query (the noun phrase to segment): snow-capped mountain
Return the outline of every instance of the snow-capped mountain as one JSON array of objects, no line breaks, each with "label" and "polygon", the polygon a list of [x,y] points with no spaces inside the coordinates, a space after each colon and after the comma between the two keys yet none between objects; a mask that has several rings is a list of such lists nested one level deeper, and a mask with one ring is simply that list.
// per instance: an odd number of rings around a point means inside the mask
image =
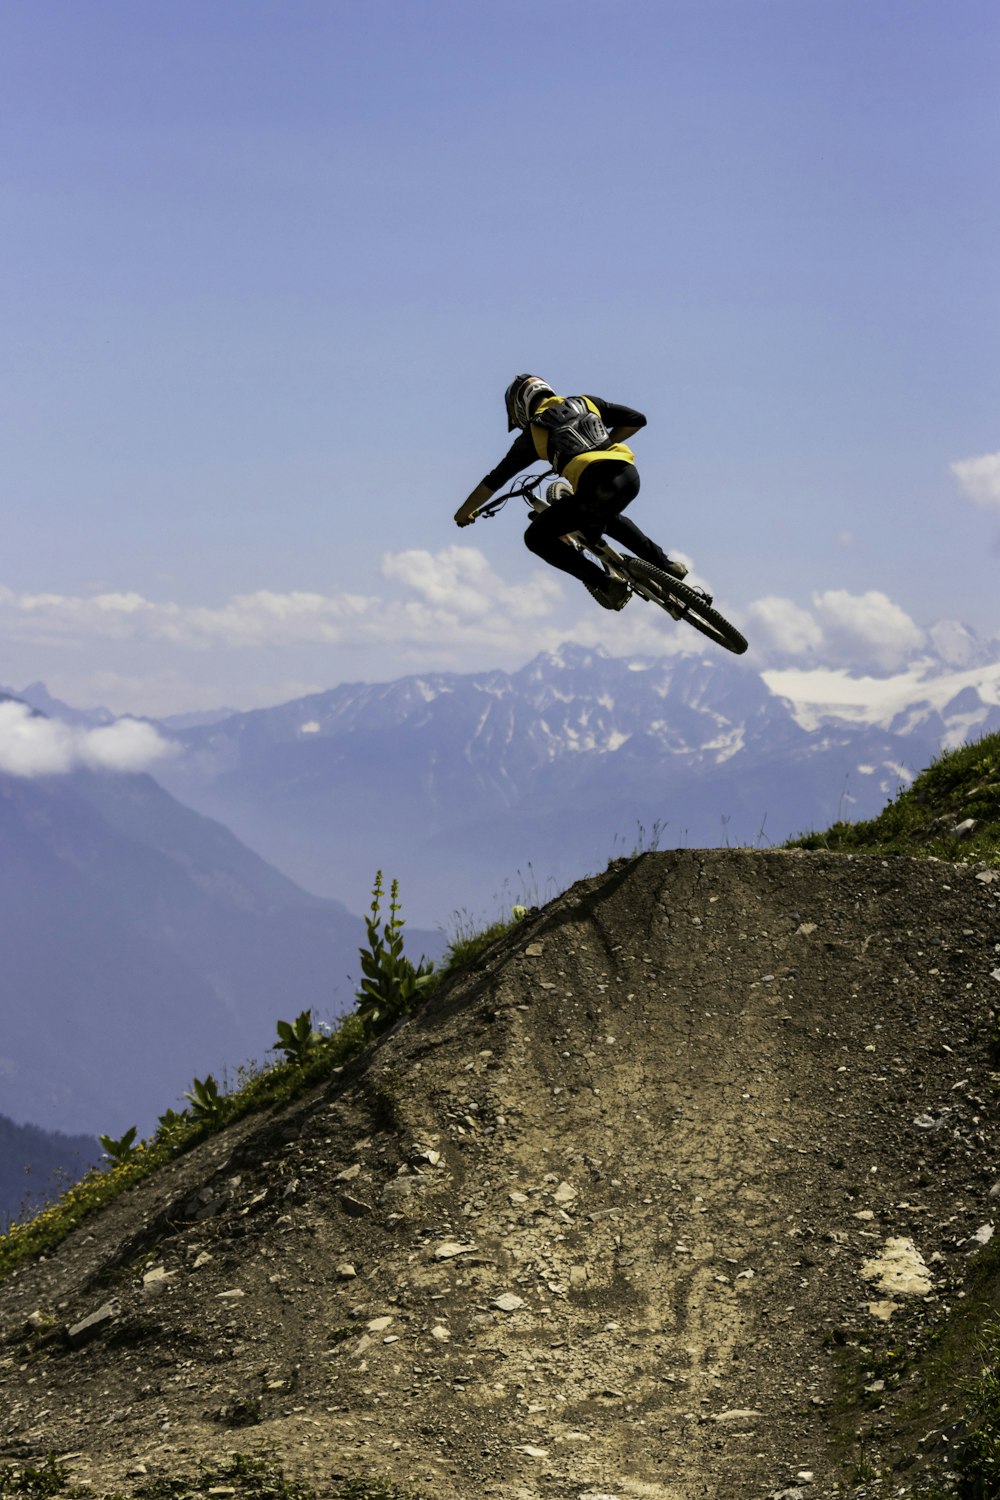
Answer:
[{"label": "snow-capped mountain", "polygon": [[1000,726],[1000,660],[949,662],[941,652],[922,657],[896,678],[855,678],[845,671],[780,669],[763,672],[715,651],[663,659],[615,659],[600,651],[568,645],[511,673],[425,674],[382,684],[353,684],[180,733],[181,752],[157,774],[177,797],[220,820],[304,886],[357,905],[376,866],[401,879],[406,913],[421,922],[445,922],[456,909],[487,915],[504,898],[541,894],[658,834],[662,844],[768,844],[837,819],[872,815],[945,745]]}]

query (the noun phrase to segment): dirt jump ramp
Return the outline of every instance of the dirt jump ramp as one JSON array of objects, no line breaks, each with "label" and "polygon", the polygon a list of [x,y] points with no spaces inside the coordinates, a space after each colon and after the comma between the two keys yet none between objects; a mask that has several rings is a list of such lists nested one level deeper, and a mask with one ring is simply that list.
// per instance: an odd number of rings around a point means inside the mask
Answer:
[{"label": "dirt jump ramp", "polygon": [[[73,1478],[137,1493],[143,1476],[186,1471],[198,1461],[273,1444],[290,1473],[332,1495],[338,1479],[377,1477],[432,1500],[757,1500],[793,1487],[818,1500],[834,1494],[846,1460],[837,1400],[838,1357],[849,1342],[934,1316],[980,1242],[998,1172],[989,1039],[999,992],[998,880],[991,871],[926,861],[780,852],[676,851],[623,860],[532,915],[370,1054],[281,1115],[241,1123],[119,1200],[50,1256],[0,1287],[0,1455],[71,1451]],[[24,1358],[29,1314],[50,1308],[63,1333]],[[65,1336],[101,1306],[111,1308],[91,1338]]]}]

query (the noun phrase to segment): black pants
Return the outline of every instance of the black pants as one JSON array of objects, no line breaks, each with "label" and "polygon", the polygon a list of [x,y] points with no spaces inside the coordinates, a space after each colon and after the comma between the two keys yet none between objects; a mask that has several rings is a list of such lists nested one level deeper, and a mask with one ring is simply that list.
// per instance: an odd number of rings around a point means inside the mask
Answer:
[{"label": "black pants", "polygon": [[607,576],[597,564],[561,540],[563,535],[576,530],[592,536],[606,535],[626,548],[636,556],[661,568],[667,561],[666,554],[621,513],[638,493],[641,483],[634,465],[610,459],[592,462],[584,469],[576,492],[557,501],[533,519],[525,534],[525,543],[532,552],[550,564],[590,585],[600,585]]}]

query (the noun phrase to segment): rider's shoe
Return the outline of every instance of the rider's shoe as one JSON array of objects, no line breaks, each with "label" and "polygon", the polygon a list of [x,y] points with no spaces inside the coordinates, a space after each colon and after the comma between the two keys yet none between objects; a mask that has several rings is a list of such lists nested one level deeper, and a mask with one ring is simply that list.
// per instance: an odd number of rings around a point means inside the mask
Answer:
[{"label": "rider's shoe", "polygon": [[606,609],[618,611],[624,608],[630,596],[629,585],[622,579],[610,577],[604,582],[596,585],[586,584],[587,589],[599,604]]},{"label": "rider's shoe", "polygon": [[672,560],[661,549],[657,548],[644,555],[644,560],[669,576],[678,580],[683,580],[687,575],[689,570],[683,562]]},{"label": "rider's shoe", "polygon": [[573,487],[567,480],[559,479],[548,484],[545,493],[545,497],[550,504],[573,494]]}]

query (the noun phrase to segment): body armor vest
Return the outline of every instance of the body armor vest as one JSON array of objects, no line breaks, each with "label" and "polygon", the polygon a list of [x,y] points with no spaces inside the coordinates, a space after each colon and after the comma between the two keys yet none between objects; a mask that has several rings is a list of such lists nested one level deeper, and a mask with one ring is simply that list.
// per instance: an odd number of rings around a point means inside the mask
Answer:
[{"label": "body armor vest", "polygon": [[549,405],[541,412],[531,418],[531,425],[542,428],[547,436],[548,460],[557,473],[563,474],[567,465],[580,454],[609,446],[610,436],[596,407],[583,396],[576,396],[561,399]]}]

